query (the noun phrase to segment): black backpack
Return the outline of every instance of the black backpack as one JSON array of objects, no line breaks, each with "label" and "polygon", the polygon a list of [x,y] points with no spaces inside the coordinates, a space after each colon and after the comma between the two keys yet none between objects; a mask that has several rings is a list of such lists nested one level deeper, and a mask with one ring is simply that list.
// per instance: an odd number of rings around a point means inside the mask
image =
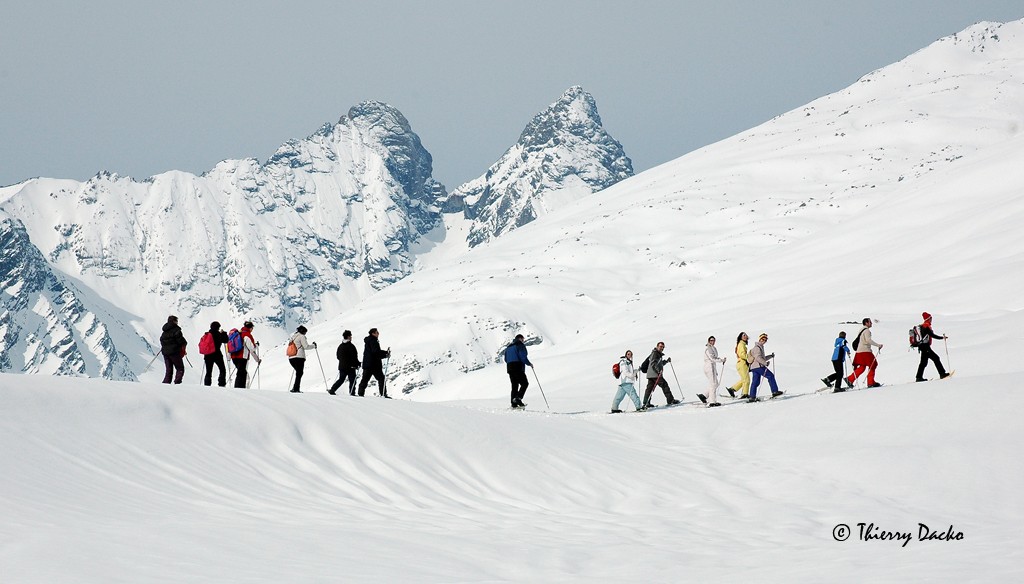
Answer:
[{"label": "black backpack", "polygon": [[640,367],[640,371],[646,374],[650,365],[650,358],[649,356],[641,363]]},{"label": "black backpack", "polygon": [[854,340],[852,344],[854,351],[857,351],[859,347],[859,344],[861,336],[866,329],[867,331],[867,327],[864,327],[858,334],[856,338]]}]

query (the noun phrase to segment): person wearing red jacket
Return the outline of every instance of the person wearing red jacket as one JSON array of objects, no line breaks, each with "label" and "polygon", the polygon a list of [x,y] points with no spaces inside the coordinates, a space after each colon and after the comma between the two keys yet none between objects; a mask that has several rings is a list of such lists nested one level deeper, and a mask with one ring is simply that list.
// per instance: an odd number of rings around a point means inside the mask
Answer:
[{"label": "person wearing red jacket", "polygon": [[254,358],[258,364],[261,362],[258,352],[258,344],[254,339],[251,332],[255,325],[250,321],[246,321],[243,325],[239,332],[242,338],[242,345],[241,350],[231,353],[232,362],[236,368],[236,377],[234,385],[235,388],[246,388],[248,379],[247,366],[250,357]]}]

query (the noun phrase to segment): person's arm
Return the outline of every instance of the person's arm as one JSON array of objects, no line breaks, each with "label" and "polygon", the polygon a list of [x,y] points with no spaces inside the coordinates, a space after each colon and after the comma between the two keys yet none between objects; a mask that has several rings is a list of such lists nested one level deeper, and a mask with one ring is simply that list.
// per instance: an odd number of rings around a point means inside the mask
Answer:
[{"label": "person's arm", "polygon": [[254,342],[251,337],[247,336],[243,336],[243,344],[244,348],[248,350],[250,354],[257,362],[257,363],[261,362],[261,358],[259,357],[257,349]]}]

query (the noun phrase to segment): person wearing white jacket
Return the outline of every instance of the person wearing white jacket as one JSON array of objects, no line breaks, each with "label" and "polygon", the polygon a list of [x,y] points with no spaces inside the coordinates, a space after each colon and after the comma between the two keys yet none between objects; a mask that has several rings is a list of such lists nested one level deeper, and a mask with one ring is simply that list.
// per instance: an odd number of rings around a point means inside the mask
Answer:
[{"label": "person wearing white jacket", "polygon": [[304,333],[308,332],[305,326],[297,326],[297,331],[290,339],[286,353],[289,358],[289,362],[295,371],[295,381],[293,386],[289,391],[293,393],[300,393],[300,385],[304,370],[304,365],[306,358],[306,350],[312,348],[316,348],[316,343],[309,344]]},{"label": "person wearing white jacket", "polygon": [[638,412],[643,410],[640,399],[635,388],[636,373],[632,361],[633,354],[631,350],[627,350],[619,362],[619,387],[613,399],[611,410],[612,413],[622,413],[619,407],[624,397],[628,394]]},{"label": "person wearing white jacket", "polygon": [[707,403],[709,408],[722,405],[718,402],[717,393],[718,387],[720,384],[720,375],[718,369],[718,363],[725,364],[726,358],[719,358],[715,345],[716,341],[715,337],[711,335],[708,339],[705,350],[704,363],[704,371],[709,381],[709,386],[707,396],[699,393],[698,397],[703,403]]}]

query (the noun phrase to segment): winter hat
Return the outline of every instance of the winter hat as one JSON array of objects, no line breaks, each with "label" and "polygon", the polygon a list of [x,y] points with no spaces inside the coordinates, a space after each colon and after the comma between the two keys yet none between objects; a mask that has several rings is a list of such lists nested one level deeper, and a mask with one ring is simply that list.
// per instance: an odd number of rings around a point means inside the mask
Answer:
[{"label": "winter hat", "polygon": [[301,325],[296,328],[298,333],[305,335],[307,331],[306,327],[305,327]]},{"label": "winter hat", "polygon": [[931,314],[927,312],[923,312],[922,314],[922,318],[926,321],[933,319]]},{"label": "winter hat", "polygon": [[248,320],[243,323],[243,327],[251,329],[254,328],[253,322]]},{"label": "winter hat", "polygon": [[343,339],[351,339],[352,335],[352,332],[349,330],[345,330],[343,333]]},{"label": "winter hat", "polygon": [[767,340],[768,338],[768,336],[766,332],[762,332],[759,336],[759,341],[762,340]]},{"label": "winter hat", "polygon": [[213,321],[210,326],[210,330],[213,331],[219,331],[221,328],[221,324],[217,321]]},{"label": "winter hat", "polygon": [[170,323],[177,323],[178,321],[178,317],[173,315],[172,315],[168,317],[167,322]]}]

